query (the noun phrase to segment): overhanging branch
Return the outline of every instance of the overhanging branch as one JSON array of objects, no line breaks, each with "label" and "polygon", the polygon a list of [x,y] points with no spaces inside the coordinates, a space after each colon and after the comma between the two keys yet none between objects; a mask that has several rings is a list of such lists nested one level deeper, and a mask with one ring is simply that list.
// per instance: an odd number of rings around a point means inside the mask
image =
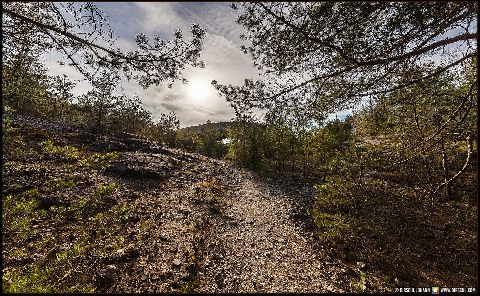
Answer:
[{"label": "overhanging branch", "polygon": [[117,52],[113,50],[91,42],[85,39],[79,37],[65,30],[62,30],[54,26],[42,23],[30,18],[17,13],[9,9],[5,8],[2,10],[7,14],[12,17],[34,25],[40,28],[52,31],[84,45],[95,48],[99,49],[109,54],[114,57],[122,59],[127,61],[148,62],[157,62],[169,60],[173,58],[165,57],[153,59],[139,59],[134,57],[130,57]]}]

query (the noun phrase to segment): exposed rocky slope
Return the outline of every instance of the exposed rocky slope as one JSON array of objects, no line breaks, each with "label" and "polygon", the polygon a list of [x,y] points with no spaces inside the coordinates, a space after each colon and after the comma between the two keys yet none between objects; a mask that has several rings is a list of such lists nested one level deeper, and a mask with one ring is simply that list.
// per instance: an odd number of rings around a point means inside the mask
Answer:
[{"label": "exposed rocky slope", "polygon": [[[66,170],[66,160],[49,159],[35,149],[40,141],[51,139],[60,144],[77,147],[83,153],[119,151],[118,157],[111,161],[106,169],[90,175],[85,171],[74,172],[76,185],[55,199],[46,199],[52,204],[67,206],[76,204],[76,198],[94,190],[96,184],[119,184],[113,192],[100,201],[90,199],[92,205],[84,216],[54,223],[47,218],[36,223],[34,235],[19,241],[11,240],[13,234],[3,231],[3,249],[4,271],[13,270],[19,272],[30,266],[44,266],[55,255],[76,244],[83,244],[75,262],[68,268],[56,267],[64,273],[63,282],[83,281],[99,292],[341,292],[352,290],[350,283],[356,272],[331,257],[313,238],[314,226],[305,213],[305,207],[313,194],[308,188],[288,187],[283,184],[263,182],[250,173],[220,161],[178,150],[165,148],[148,141],[125,135],[98,135],[78,129],[31,118],[16,117],[13,124],[19,128],[34,156],[22,160],[5,157],[3,195],[18,194],[30,188],[39,188],[50,178],[71,175],[71,171]],[[102,213],[115,210],[121,205],[130,209],[126,218],[118,220],[102,220],[103,226],[90,226]],[[38,242],[45,236],[52,237],[51,245],[39,247]],[[80,225],[89,231],[81,240],[75,230]],[[26,250],[25,254],[16,258],[12,255],[16,249]],[[15,170],[11,164],[22,161],[23,165]],[[42,207],[48,211],[52,209],[48,203]],[[57,291],[62,289],[53,284]],[[104,250],[97,253],[96,248]]]}]

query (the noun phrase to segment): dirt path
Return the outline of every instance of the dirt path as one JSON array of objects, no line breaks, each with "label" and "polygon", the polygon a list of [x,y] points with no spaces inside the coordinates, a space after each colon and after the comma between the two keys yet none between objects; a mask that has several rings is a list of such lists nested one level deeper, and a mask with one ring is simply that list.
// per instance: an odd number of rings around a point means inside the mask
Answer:
[{"label": "dirt path", "polygon": [[[408,195],[401,197],[399,184],[381,179],[383,186],[397,186],[392,189],[379,187],[352,211],[352,218],[369,227],[355,233],[345,232],[348,242],[334,251],[313,237],[318,230],[305,209],[315,194],[310,186],[300,186],[302,181],[281,183],[263,180],[244,170],[237,169],[221,161],[171,148],[128,134],[99,134],[81,128],[30,117],[15,116],[12,121],[16,131],[11,135],[23,137],[23,143],[17,147],[6,141],[2,172],[4,217],[2,261],[6,287],[31,292],[33,287],[47,288],[57,292],[144,293],[201,292],[336,292],[387,291],[395,286],[418,282],[428,283],[435,279],[439,282],[471,283],[475,278],[476,255],[475,223],[467,223],[475,216],[466,201],[446,203],[433,216],[425,203]],[[348,254],[359,255],[367,265],[352,259],[348,266],[328,254],[345,258]],[[97,160],[107,156],[107,152],[116,152],[105,168],[97,169]],[[460,244],[445,244],[445,235],[458,242],[473,241],[464,248],[454,248]],[[436,269],[436,262],[451,262],[450,269]],[[474,258],[468,262],[460,264],[459,258]],[[327,245],[333,247],[338,240],[333,240]],[[418,238],[411,243],[411,236]]]},{"label": "dirt path", "polygon": [[230,186],[229,193],[223,201],[224,205],[223,219],[216,218],[209,221],[210,228],[204,244],[210,244],[207,249],[215,252],[205,259],[204,267],[198,278],[199,282],[197,291],[202,292],[343,292],[345,285],[344,269],[341,264],[327,257],[321,249],[315,247],[310,233],[303,230],[301,226],[292,219],[292,214],[301,210],[293,201],[295,197],[290,196],[278,188],[262,183],[249,174],[235,169],[230,174],[236,176],[236,184]]},{"label": "dirt path", "polygon": [[[314,242],[312,230],[306,230],[303,223],[294,217],[305,215],[301,200],[307,194],[298,189],[287,192],[276,186],[262,182],[246,171],[234,168],[220,161],[197,155],[181,163],[182,170],[175,170],[168,181],[159,188],[142,187],[140,197],[135,202],[142,218],[133,229],[138,232],[140,257],[117,273],[122,274],[108,292],[220,292],[228,293],[245,292],[348,292],[350,287],[345,265],[328,257],[320,246]],[[156,156],[152,154],[136,155],[141,159]],[[139,231],[144,225],[148,225],[147,230]],[[156,161],[149,160],[150,165]]]}]

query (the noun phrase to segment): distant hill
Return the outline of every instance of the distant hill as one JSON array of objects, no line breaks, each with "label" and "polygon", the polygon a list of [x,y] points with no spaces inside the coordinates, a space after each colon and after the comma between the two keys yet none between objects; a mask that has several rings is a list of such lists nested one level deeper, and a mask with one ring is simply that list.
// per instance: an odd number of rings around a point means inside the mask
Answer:
[{"label": "distant hill", "polygon": [[193,132],[203,132],[209,130],[217,130],[222,131],[231,126],[235,123],[233,122],[207,122],[207,123],[194,126],[184,127],[186,128],[181,128],[180,131]]}]

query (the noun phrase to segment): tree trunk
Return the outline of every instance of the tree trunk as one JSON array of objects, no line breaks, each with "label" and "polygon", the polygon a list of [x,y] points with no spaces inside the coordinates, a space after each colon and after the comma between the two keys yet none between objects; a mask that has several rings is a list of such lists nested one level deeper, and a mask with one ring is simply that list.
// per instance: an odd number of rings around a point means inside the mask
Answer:
[{"label": "tree trunk", "polygon": [[305,180],[306,172],[306,152],[304,149],[303,154],[303,164],[302,175]]},{"label": "tree trunk", "polygon": [[[431,167],[427,161],[425,157],[422,157],[422,162],[427,172],[429,178],[430,190],[431,192],[433,189],[432,187],[434,183],[431,170]],[[420,127],[418,114],[417,111],[415,98],[413,96],[412,100],[412,103],[414,118],[415,123],[418,130],[420,131]]]},{"label": "tree trunk", "polygon": [[442,166],[444,174],[444,182],[446,183],[445,188],[445,195],[448,201],[451,197],[451,189],[450,185],[448,181],[450,179],[449,174],[448,168],[447,155],[444,141],[442,141]]},{"label": "tree trunk", "polygon": [[[445,189],[445,196],[448,201],[450,199],[451,191],[449,184],[449,178],[447,157],[445,145],[445,141],[443,139],[441,143],[442,163],[443,175],[444,179]],[[441,128],[441,114],[439,113],[437,100],[435,100],[435,119],[437,128]]]}]

